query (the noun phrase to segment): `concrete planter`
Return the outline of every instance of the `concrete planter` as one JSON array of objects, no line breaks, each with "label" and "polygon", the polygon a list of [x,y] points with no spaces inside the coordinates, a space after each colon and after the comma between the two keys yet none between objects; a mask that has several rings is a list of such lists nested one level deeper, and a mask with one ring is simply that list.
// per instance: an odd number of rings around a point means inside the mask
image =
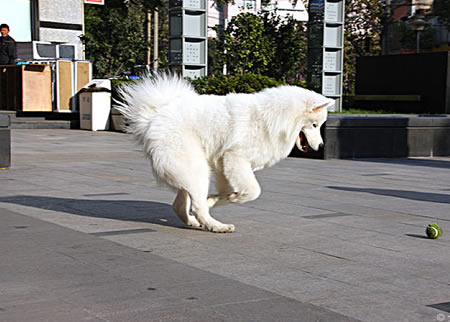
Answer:
[{"label": "concrete planter", "polygon": [[0,168],[5,168],[10,166],[11,162],[11,141],[10,124],[10,120],[9,115],[4,114],[0,114]]},{"label": "concrete planter", "polygon": [[127,125],[126,121],[124,117],[118,110],[113,107],[111,110],[111,129],[115,131],[120,131],[125,132],[126,126]]},{"label": "concrete planter", "polygon": [[444,156],[450,156],[450,116],[393,116],[389,115],[383,116],[353,116],[331,115],[322,129],[325,144],[324,151],[303,153],[294,148],[290,156],[300,156],[327,159],[356,158],[423,157]]}]

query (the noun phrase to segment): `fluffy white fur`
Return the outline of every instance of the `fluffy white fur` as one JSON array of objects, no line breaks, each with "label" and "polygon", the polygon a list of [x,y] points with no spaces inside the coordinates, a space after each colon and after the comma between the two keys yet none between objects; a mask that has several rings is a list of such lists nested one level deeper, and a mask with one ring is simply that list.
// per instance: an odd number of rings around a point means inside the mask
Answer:
[{"label": "fluffy white fur", "polygon": [[[288,156],[294,144],[301,150],[306,146],[298,134],[303,131],[311,148],[318,150],[323,143],[320,133],[320,128],[327,118],[327,107],[334,102],[317,93],[296,86],[283,86],[268,89],[252,94],[229,94],[225,96],[200,95],[195,92],[190,83],[173,75],[160,75],[152,79],[147,79],[132,85],[127,85],[121,89],[122,102],[117,108],[127,118],[129,125],[127,129],[144,148],[145,153],[157,178],[177,191],[173,208],[178,217],[189,226],[200,227],[213,232],[233,232],[235,228],[233,224],[223,224],[210,216],[209,208],[230,203],[242,203],[256,199],[262,192],[254,175],[254,171],[270,166]],[[211,170],[216,176],[217,194],[208,196],[209,181]]]}]

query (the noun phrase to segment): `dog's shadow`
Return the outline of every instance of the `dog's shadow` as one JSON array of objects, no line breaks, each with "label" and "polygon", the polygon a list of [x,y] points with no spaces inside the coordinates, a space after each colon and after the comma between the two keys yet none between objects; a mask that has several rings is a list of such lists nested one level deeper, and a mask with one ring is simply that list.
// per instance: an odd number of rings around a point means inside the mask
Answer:
[{"label": "dog's shadow", "polygon": [[61,198],[42,196],[30,196],[16,195],[18,196],[0,197],[0,202],[14,204],[31,207],[88,217],[103,218],[127,221],[144,222],[166,226],[181,228],[187,227],[177,218],[170,205],[158,202],[150,201],[122,200],[102,200]]}]

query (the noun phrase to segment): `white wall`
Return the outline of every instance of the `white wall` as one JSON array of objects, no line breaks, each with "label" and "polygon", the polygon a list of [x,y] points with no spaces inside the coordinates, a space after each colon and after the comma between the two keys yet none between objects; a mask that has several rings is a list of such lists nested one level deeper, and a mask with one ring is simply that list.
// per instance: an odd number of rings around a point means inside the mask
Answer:
[{"label": "white wall", "polygon": [[14,38],[17,41],[24,42],[28,42],[32,40],[31,25],[30,0],[0,0],[0,24],[5,23],[9,25],[10,29],[10,36]]},{"label": "white wall", "polygon": [[[39,18],[41,21],[56,22],[70,24],[75,24],[84,26],[83,3],[83,0],[39,0]],[[59,42],[77,44],[76,59],[83,59],[84,57],[82,46],[79,36],[83,34],[83,31],[51,28],[46,28],[40,27],[40,41]]]}]

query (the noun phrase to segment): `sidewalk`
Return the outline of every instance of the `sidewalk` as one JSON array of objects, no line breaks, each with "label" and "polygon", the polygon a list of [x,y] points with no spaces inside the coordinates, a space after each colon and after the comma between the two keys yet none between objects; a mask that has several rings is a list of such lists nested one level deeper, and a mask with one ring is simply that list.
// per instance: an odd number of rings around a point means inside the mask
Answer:
[{"label": "sidewalk", "polygon": [[[450,321],[450,158],[395,160],[328,160],[288,159],[271,168],[257,173],[263,192],[259,200],[240,206],[233,205],[212,210],[217,219],[237,226],[234,234],[215,234],[184,228],[170,209],[175,194],[157,185],[143,156],[126,135],[121,133],[68,130],[16,130],[12,131],[12,168],[0,172],[0,321],[349,321],[353,319],[367,321]],[[444,236],[438,240],[424,238],[425,226],[437,221],[444,230]]]}]

